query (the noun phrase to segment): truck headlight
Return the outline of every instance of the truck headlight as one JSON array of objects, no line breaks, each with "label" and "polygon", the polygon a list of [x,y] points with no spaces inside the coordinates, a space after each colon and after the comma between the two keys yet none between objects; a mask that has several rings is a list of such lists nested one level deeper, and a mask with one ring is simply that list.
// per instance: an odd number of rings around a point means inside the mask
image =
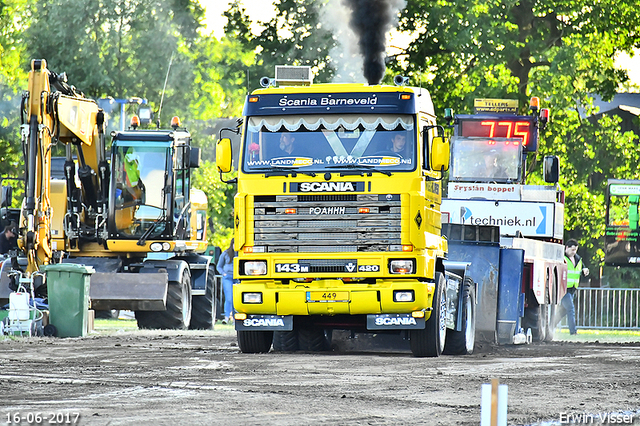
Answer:
[{"label": "truck headlight", "polygon": [[389,264],[389,270],[391,274],[412,274],[414,271],[414,260],[391,260]]},{"label": "truck headlight", "polygon": [[262,293],[258,292],[243,292],[242,295],[242,303],[245,304],[262,304]]},{"label": "truck headlight", "polygon": [[413,290],[394,290],[393,292],[393,296],[394,302],[413,302],[415,298]]},{"label": "truck headlight", "polygon": [[255,276],[262,275],[266,275],[267,269],[266,261],[248,261],[244,263],[244,271],[245,275],[250,275]]}]

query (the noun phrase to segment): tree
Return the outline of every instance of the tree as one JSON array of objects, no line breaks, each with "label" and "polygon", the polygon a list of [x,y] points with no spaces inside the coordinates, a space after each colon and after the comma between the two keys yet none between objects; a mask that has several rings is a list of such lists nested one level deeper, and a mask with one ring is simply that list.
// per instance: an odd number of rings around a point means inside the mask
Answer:
[{"label": "tree", "polygon": [[242,5],[241,1],[234,2],[229,10],[224,13],[229,22],[225,28],[225,34],[229,37],[239,41],[246,50],[255,51],[256,55],[255,65],[247,69],[250,76],[248,87],[252,90],[259,87],[259,78],[264,76],[273,77],[275,65],[306,65],[311,66],[317,82],[326,82],[332,79],[334,72],[328,53],[337,44],[333,34],[327,27],[320,24],[320,15],[327,0],[279,0],[274,2],[276,9],[276,16],[268,22],[260,22],[266,27],[257,35],[253,35],[249,29],[251,22],[246,14],[246,10]]},{"label": "tree", "polygon": [[33,5],[33,23],[25,34],[26,58],[46,58],[50,69],[59,73],[66,72],[70,82],[91,97],[96,98],[107,96],[118,98],[140,97],[149,99],[150,103],[158,110],[167,70],[171,62],[171,83],[164,94],[163,114],[170,116],[187,111],[191,98],[191,66],[185,52],[195,43],[203,14],[202,8],[194,0],[175,0],[170,2],[159,0],[144,1],[138,0],[42,0]]},{"label": "tree", "polygon": [[[233,217],[233,200],[236,190],[235,185],[222,182],[216,167],[214,163],[205,161],[194,175],[193,180],[194,186],[204,191],[208,198],[208,216],[210,219],[210,231],[208,239],[209,243],[225,249],[233,235],[234,226]],[[235,174],[228,174],[224,177],[229,178],[235,176]]]},{"label": "tree", "polygon": [[[0,0],[0,176],[17,178],[22,176],[20,164],[22,155],[20,143],[20,137],[18,131],[20,123],[19,109],[21,100],[21,91],[26,85],[26,74],[21,66],[21,60],[24,47],[22,40],[22,27],[28,24],[26,13],[28,4],[27,0]],[[19,186],[19,182],[12,181],[8,182],[14,187]]]},{"label": "tree", "polygon": [[[540,155],[555,153],[559,155],[563,171],[560,183],[567,193],[565,228],[567,238],[576,236],[585,248],[592,263],[601,264],[602,256],[599,239],[604,228],[602,185],[586,187],[594,175],[614,178],[637,178],[640,160],[636,154],[634,135],[621,133],[615,120],[606,117],[595,123],[585,120],[585,114],[593,113],[590,96],[597,93],[607,100],[627,78],[626,72],[615,68],[614,59],[616,53],[640,46],[640,35],[636,24],[640,18],[640,13],[634,0],[619,1],[605,0],[588,5],[570,0],[540,1],[534,0],[512,1],[443,1],[426,3],[418,0],[408,0],[400,22],[400,28],[416,35],[405,54],[395,57],[390,67],[413,77],[414,83],[420,82],[430,88],[437,112],[451,106],[458,111],[469,111],[473,98],[517,98],[524,114],[530,95],[539,96],[552,110],[552,121],[541,137]],[[540,181],[540,176],[534,176],[533,181]]]}]

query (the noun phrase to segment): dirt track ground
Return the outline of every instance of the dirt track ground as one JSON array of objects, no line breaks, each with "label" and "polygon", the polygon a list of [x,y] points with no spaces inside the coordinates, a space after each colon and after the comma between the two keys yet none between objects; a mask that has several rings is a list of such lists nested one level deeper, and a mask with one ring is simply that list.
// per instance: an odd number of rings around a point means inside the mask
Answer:
[{"label": "dirt track ground", "polygon": [[573,416],[586,415],[587,424],[612,424],[599,420],[608,413],[621,414],[613,419],[640,424],[640,343],[556,342],[523,346],[481,347],[473,356],[418,359],[403,350],[361,350],[358,342],[336,336],[337,351],[322,353],[275,353],[251,355],[239,353],[233,330],[228,327],[208,332],[152,332],[129,329],[105,333],[96,333],[84,338],[25,338],[0,341],[0,397],[2,401],[0,424],[12,424],[16,412],[23,418],[20,425],[35,424],[35,414],[42,413],[42,424],[71,424],[90,425],[412,425],[478,425],[480,417],[480,387],[495,377],[508,386],[508,425],[560,425]]}]

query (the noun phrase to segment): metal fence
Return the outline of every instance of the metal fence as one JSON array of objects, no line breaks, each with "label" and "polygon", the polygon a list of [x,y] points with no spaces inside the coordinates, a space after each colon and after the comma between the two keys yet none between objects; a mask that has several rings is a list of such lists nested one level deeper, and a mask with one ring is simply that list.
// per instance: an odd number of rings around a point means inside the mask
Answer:
[{"label": "metal fence", "polygon": [[[575,295],[574,303],[576,310],[576,323],[578,328],[601,329],[640,329],[640,289],[588,288],[579,288]],[[562,325],[567,325],[565,319]]]}]

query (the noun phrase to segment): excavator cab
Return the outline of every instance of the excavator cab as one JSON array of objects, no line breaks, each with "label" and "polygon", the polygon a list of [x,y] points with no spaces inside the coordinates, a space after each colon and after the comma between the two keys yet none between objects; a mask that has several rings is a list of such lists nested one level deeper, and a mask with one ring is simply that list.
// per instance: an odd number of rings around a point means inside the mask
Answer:
[{"label": "excavator cab", "polygon": [[189,146],[189,134],[185,131],[146,131],[134,130],[113,133],[109,214],[110,221],[108,230],[110,239],[136,239],[143,242],[149,239],[171,240],[189,239],[190,231],[190,221],[188,215],[188,208],[190,200],[190,186],[191,168],[197,165],[191,163],[192,152],[197,153],[197,149]]}]

